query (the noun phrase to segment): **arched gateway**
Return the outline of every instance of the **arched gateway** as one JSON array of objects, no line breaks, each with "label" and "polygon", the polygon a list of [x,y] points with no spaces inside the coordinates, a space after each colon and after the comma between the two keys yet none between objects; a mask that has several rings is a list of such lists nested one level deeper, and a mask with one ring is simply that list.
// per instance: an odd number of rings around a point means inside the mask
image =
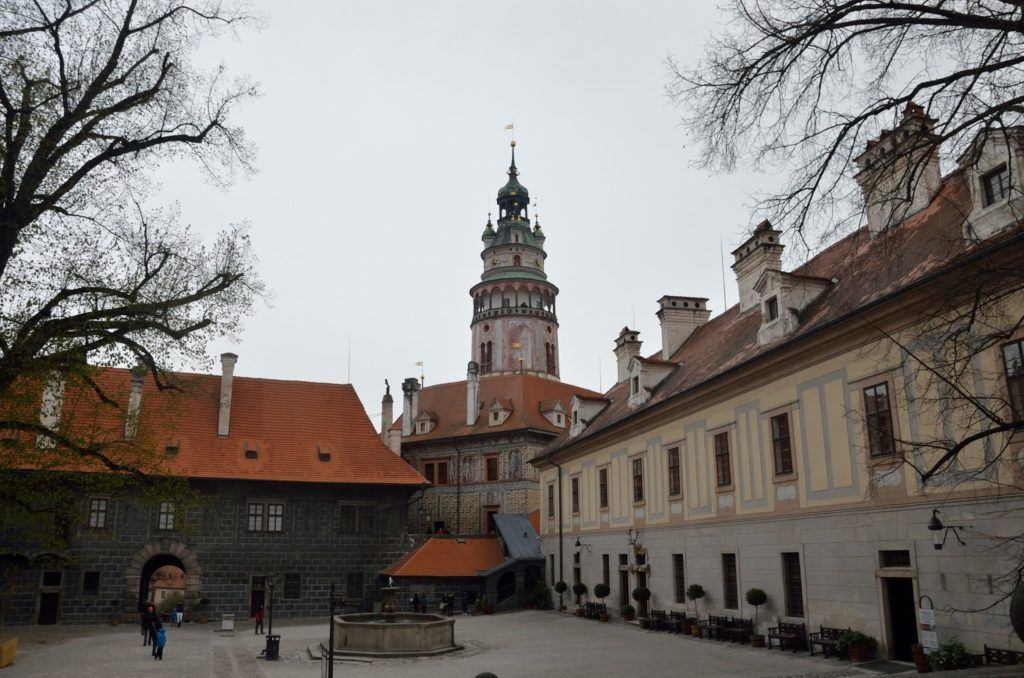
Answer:
[{"label": "arched gateway", "polygon": [[149,581],[154,572],[161,567],[171,565],[178,567],[185,573],[185,608],[192,611],[200,601],[201,571],[196,554],[180,543],[165,541],[146,545],[133,555],[125,571],[125,580],[122,594],[125,610],[141,611],[148,598]]}]

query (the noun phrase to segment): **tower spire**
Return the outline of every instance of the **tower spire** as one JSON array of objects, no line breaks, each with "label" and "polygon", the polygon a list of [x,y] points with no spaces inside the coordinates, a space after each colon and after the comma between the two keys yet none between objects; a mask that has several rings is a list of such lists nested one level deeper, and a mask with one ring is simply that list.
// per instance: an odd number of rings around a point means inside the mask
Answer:
[{"label": "tower spire", "polygon": [[515,154],[516,142],[514,139],[510,142],[511,152],[511,162],[508,173],[510,177],[517,176],[518,172],[515,162]]}]

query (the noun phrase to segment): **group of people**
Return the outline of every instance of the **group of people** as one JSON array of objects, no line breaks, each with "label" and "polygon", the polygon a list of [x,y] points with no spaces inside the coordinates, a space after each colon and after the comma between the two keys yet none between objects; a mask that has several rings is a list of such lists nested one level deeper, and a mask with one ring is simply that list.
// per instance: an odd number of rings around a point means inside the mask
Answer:
[{"label": "group of people", "polygon": [[[141,616],[141,630],[143,637],[143,646],[152,646],[151,654],[154,660],[162,660],[164,649],[166,645],[166,632],[154,605],[149,602]],[[171,624],[179,628],[182,624],[184,613],[183,604],[179,603],[170,613]]]},{"label": "group of people", "polygon": [[[454,615],[456,596],[455,594],[440,594],[439,598],[440,604],[440,613],[450,616]],[[423,614],[427,613],[427,600],[426,596],[422,597],[417,592],[409,600],[414,613]],[[470,602],[471,593],[467,591],[461,595],[462,603],[462,610],[463,614],[468,614]]]}]

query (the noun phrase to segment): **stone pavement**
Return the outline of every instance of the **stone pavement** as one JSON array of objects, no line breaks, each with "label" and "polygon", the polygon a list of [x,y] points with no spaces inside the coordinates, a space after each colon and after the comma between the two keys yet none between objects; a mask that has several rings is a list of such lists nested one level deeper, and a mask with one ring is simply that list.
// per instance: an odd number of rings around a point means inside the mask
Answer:
[{"label": "stone pavement", "polygon": [[[473,678],[478,672],[491,671],[500,678],[535,677],[616,676],[693,678],[768,677],[833,678],[868,675],[834,659],[812,658],[803,653],[772,651],[641,630],[635,626],[612,622],[604,624],[549,612],[525,611],[490,616],[458,617],[455,625],[456,639],[466,649],[440,657],[393,660],[339,661],[335,668],[336,678],[401,678],[407,676],[447,678]],[[276,622],[273,630],[282,636],[281,660],[269,663],[257,657],[265,643],[264,636],[254,636],[249,623],[233,637],[221,637],[215,624],[186,624],[180,629],[169,629],[164,661],[155,663],[136,626],[72,626],[8,628],[8,632],[19,637],[18,662],[0,673],[0,678],[118,678],[122,677],[227,678],[319,678],[321,664],[310,659],[307,647],[327,638],[326,618],[317,624],[308,619]]]}]

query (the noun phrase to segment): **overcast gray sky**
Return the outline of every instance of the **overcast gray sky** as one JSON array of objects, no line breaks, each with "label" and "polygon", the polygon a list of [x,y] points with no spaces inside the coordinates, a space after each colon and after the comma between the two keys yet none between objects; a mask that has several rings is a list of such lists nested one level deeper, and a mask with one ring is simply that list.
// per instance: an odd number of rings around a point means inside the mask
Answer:
[{"label": "overcast gray sky", "polygon": [[[237,375],[336,382],[349,381],[348,347],[351,340],[351,380],[371,415],[377,415],[385,377],[395,385],[420,372],[415,363],[423,360],[427,385],[464,378],[469,354],[470,288],[480,278],[481,231],[509,163],[507,123],[515,123],[520,180],[534,196],[547,240],[547,275],[558,288],[562,380],[592,388],[609,388],[614,378],[613,338],[626,323],[641,330],[645,353],[660,348],[656,300],[665,293],[708,297],[715,314],[723,311],[720,239],[727,255],[751,225],[750,195],[774,179],[750,175],[710,176],[693,168],[678,113],[664,98],[667,53],[689,63],[698,59],[705,39],[725,18],[712,2],[519,1],[515,2],[345,0],[341,2],[266,2],[254,4],[269,18],[265,30],[207,45],[201,58],[222,60],[233,74],[247,74],[260,83],[263,95],[236,116],[259,149],[258,176],[223,191],[207,185],[192,165],[174,165],[161,172],[165,198],[179,200],[186,221],[211,234],[227,223],[249,220],[264,279],[276,293],[271,306],[259,306],[240,339],[212,347],[240,354]],[[732,271],[726,268],[729,304],[737,297]]]}]

